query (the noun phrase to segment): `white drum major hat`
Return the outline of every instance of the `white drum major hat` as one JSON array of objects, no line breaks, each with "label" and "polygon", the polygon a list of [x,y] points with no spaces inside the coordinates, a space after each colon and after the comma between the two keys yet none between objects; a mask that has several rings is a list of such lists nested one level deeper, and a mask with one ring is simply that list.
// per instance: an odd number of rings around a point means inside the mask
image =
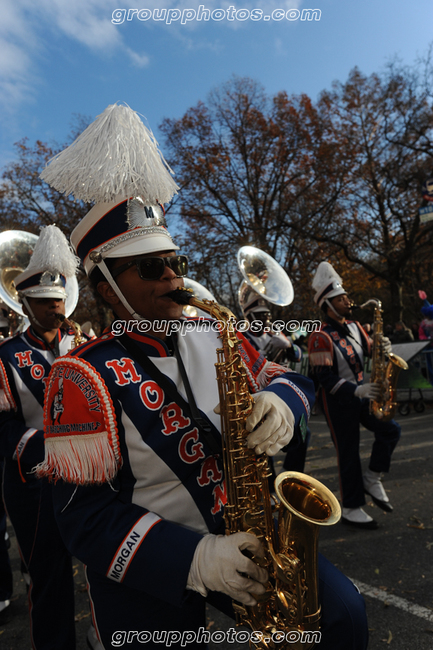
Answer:
[{"label": "white drum major hat", "polygon": [[89,275],[100,258],[121,257],[164,251],[178,250],[167,230],[162,205],[146,206],[140,196],[129,199],[123,199],[106,203],[98,203],[91,209],[74,230],[71,235],[71,242],[83,264],[85,271]]},{"label": "white drum major hat", "polygon": [[178,250],[166,228],[162,205],[170,201],[179,188],[171,177],[172,171],[166,162],[152,133],[143,123],[137,113],[127,106],[115,104],[107,107],[68,148],[53,158],[41,174],[41,178],[59,191],[73,195],[76,200],[95,202],[94,206],[73,231],[71,241],[88,274],[106,257],[123,257],[167,250]]},{"label": "white drum major hat", "polygon": [[65,300],[67,296],[66,285],[67,279],[74,278],[80,261],[74,254],[65,236],[56,225],[49,225],[41,229],[40,235],[36,243],[27,268],[15,278],[14,282],[19,298],[53,298]]},{"label": "white drum major hat", "polygon": [[315,303],[320,307],[321,307],[324,301],[346,293],[342,285],[342,279],[338,274],[330,263],[326,262],[321,262],[318,267],[312,281],[312,287],[316,292],[314,298]]}]

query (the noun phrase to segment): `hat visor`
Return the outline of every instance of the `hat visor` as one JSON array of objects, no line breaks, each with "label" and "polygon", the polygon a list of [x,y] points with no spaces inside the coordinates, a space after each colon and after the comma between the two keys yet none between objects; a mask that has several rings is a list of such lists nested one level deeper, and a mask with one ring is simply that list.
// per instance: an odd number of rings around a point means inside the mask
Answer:
[{"label": "hat visor", "polygon": [[48,298],[65,300],[67,297],[66,291],[60,288],[56,287],[44,287],[46,288],[39,287],[35,287],[20,292],[21,295],[27,298]]},{"label": "hat visor", "polygon": [[147,234],[142,237],[140,237],[126,241],[115,246],[104,255],[103,257],[113,258],[124,257],[167,251],[179,250],[179,247],[175,245],[171,238],[162,234],[157,233],[155,234]]}]

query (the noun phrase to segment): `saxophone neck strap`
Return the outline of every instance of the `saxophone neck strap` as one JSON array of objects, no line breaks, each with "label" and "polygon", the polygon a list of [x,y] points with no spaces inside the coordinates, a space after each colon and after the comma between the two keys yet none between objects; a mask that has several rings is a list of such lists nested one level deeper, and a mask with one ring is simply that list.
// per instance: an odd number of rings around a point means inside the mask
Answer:
[{"label": "saxophone neck strap", "polygon": [[360,331],[360,341],[354,336],[350,330],[346,321],[342,325],[337,321],[333,319],[328,317],[325,321],[330,325],[344,337],[350,338],[355,341],[359,345],[361,345],[363,352],[365,356],[369,356],[368,343]]},{"label": "saxophone neck strap", "polygon": [[222,451],[220,434],[213,424],[202,416],[196,404],[181,356],[179,350],[176,338],[174,334],[170,337],[175,356],[178,362],[180,374],[184,385],[188,401],[185,400],[178,391],[174,383],[165,375],[160,370],[132,339],[124,333],[119,338],[122,344],[129,353],[156,382],[170,398],[178,404],[191,418],[197,426],[201,435],[208,445],[214,455],[220,455]]}]

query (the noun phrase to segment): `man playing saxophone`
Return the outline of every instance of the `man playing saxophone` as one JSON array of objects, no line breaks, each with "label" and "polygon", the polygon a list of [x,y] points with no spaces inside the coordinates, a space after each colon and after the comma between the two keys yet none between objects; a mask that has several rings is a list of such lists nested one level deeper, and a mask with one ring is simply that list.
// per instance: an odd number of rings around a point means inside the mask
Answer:
[{"label": "man playing saxophone", "polygon": [[[401,426],[393,420],[385,421],[378,419],[370,413],[370,401],[378,398],[381,391],[378,383],[364,383],[363,369],[365,356],[371,356],[371,341],[359,323],[350,320],[352,305],[342,285],[342,280],[329,263],[323,261],[317,269],[312,285],[316,292],[314,300],[325,314],[325,321],[320,332],[312,333],[309,339],[309,353],[310,365],[320,386],[319,397],[337,453],[343,511],[342,523],[364,529],[377,529],[378,523],[362,509],[365,504],[365,493],[369,495],[377,506],[387,512],[392,512],[392,507],[381,481],[381,473],[389,471],[392,453],[400,437]],[[361,424],[374,433],[375,437],[368,466],[363,475],[359,449]],[[382,343],[386,353],[392,352],[389,340],[383,336]]]},{"label": "man playing saxophone", "polygon": [[[46,405],[46,460],[38,471],[55,479],[54,500],[58,523],[71,552],[85,563],[97,632],[105,649],[126,643],[128,648],[171,646],[206,648],[205,606],[207,601],[233,616],[232,599],[252,606],[264,591],[268,573],[241,551],[247,550],[258,559],[265,553],[258,538],[246,532],[224,535],[224,507],[226,495],[220,443],[220,419],[213,410],[219,400],[214,368],[220,343],[218,326],[200,327],[198,321],[181,320],[182,306],[173,301],[171,293],[182,286],[187,270],[187,257],[180,255],[164,224],[162,210],[144,181],[139,197],[128,193],[95,205],[73,232],[72,242],[92,282],[116,316],[111,329],[54,364],[49,381]],[[259,454],[275,455],[290,439],[303,418],[307,418],[313,394],[310,380],[266,361],[239,334],[240,348],[255,404],[246,422],[247,446]],[[325,560],[321,561],[322,650],[361,650],[367,646],[367,630],[363,600],[352,584]],[[64,406],[59,425],[50,418],[51,406],[61,388]],[[158,197],[170,178],[165,168],[158,170]],[[135,118],[128,107],[114,107],[122,113],[122,120]]]}]

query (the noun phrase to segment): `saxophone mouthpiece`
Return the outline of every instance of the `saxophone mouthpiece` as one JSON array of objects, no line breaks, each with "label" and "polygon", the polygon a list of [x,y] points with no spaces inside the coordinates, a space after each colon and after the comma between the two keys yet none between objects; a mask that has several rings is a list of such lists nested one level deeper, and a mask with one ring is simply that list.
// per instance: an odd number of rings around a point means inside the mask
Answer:
[{"label": "saxophone mouthpiece", "polygon": [[190,299],[194,297],[194,293],[192,289],[185,288],[184,286],[166,294],[169,297],[176,303],[181,305],[185,305],[189,304]]},{"label": "saxophone mouthpiece", "polygon": [[68,322],[66,316],[63,314],[60,313],[56,314],[56,320],[60,322],[60,323],[62,326],[65,322],[66,320],[66,325]]}]

